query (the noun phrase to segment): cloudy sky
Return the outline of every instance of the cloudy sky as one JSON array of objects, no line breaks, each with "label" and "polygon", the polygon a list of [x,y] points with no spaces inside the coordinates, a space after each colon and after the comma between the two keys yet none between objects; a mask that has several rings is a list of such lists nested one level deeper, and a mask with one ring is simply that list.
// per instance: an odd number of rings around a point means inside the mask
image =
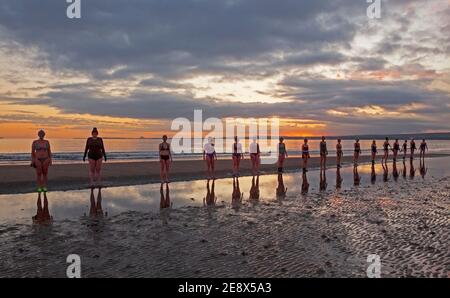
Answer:
[{"label": "cloudy sky", "polygon": [[161,132],[169,132],[172,119],[179,117],[193,118],[193,109],[202,109],[206,117],[264,117],[279,116],[282,120],[282,133],[288,135],[338,135],[364,133],[405,133],[450,131],[450,0],[382,0],[381,19],[369,19],[366,14],[367,0],[220,0],[81,0],[82,19],[68,19],[66,15],[66,0],[1,0],[0,5],[0,137],[33,137],[37,128],[44,127],[52,137],[84,137],[94,125],[101,128],[104,135],[121,137],[159,136]]}]

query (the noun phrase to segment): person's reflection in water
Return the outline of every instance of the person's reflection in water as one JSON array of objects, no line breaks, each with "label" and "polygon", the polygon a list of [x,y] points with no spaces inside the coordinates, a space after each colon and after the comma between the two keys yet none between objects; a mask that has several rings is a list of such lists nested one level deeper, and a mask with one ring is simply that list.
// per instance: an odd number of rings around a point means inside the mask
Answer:
[{"label": "person's reflection in water", "polygon": [[280,172],[278,175],[278,182],[276,190],[276,197],[278,201],[281,201],[285,199],[286,195],[287,189],[284,184],[283,176]]},{"label": "person's reflection in water", "polygon": [[407,171],[406,164],[405,160],[403,160],[403,164],[402,173],[403,178],[406,178],[407,174]]},{"label": "person's reflection in water", "polygon": [[354,166],[356,167],[353,167],[353,174],[354,182],[354,186],[359,186],[360,184],[361,177],[360,176],[358,170],[358,166]]},{"label": "person's reflection in water", "polygon": [[413,159],[414,158],[410,158],[410,178],[413,179],[415,175],[416,169],[414,168]]},{"label": "person's reflection in water", "polygon": [[320,174],[320,178],[319,185],[320,183],[319,187],[320,191],[325,191],[327,188],[326,171],[324,170],[322,171],[321,169]]},{"label": "person's reflection in water", "polygon": [[[233,177],[233,183],[232,202],[232,208],[236,210],[236,211],[239,210],[242,205],[243,194],[240,189],[239,178],[235,177]],[[253,188],[253,183],[252,186]]]},{"label": "person's reflection in water", "polygon": [[48,204],[47,194],[45,192],[43,193],[44,199],[42,203],[41,194],[39,191],[38,195],[37,204],[37,211],[36,215],[32,217],[33,223],[40,224],[49,224],[53,221],[53,217],[50,214]]},{"label": "person's reflection in water", "polygon": [[169,185],[170,184],[166,183],[166,190],[164,194],[164,183],[161,183],[160,190],[160,209],[164,209],[172,207],[172,204],[170,198],[170,194]]},{"label": "person's reflection in water", "polygon": [[302,182],[301,191],[302,195],[304,195],[308,193],[309,191],[309,185],[311,184],[309,184],[306,172],[303,172],[302,175]]},{"label": "person's reflection in water", "polygon": [[340,190],[342,186],[343,179],[341,175],[340,168],[339,166],[336,171],[336,190]]},{"label": "person's reflection in water", "polygon": [[383,171],[383,180],[384,182],[388,182],[389,175],[388,168],[388,164],[386,163],[382,163]]},{"label": "person's reflection in water", "polygon": [[397,181],[399,176],[399,173],[397,167],[396,160],[394,160],[393,163],[393,170],[392,174],[395,181]]},{"label": "person's reflection in water", "polygon": [[210,188],[210,179],[208,179],[207,182],[207,193],[205,198],[204,196],[203,202],[204,206],[215,206],[216,204],[217,198],[215,195],[215,179],[212,180],[212,184]]},{"label": "person's reflection in water", "polygon": [[371,183],[374,184],[376,183],[376,175],[377,177],[376,173],[375,166],[376,165],[372,164],[371,169]]},{"label": "person's reflection in water", "polygon": [[419,169],[421,177],[424,179],[427,172],[427,169],[425,165],[425,159],[421,159],[420,162]]},{"label": "person's reflection in water", "polygon": [[258,176],[257,174],[256,179],[254,175],[252,179],[252,184],[251,186],[249,199],[254,202],[255,202],[259,201],[260,197],[259,180],[259,174]]},{"label": "person's reflection in water", "polygon": [[94,192],[94,188],[91,188],[90,197],[90,210],[89,215],[92,217],[100,217],[107,216],[107,215],[106,211],[105,214],[103,213],[102,204],[102,199],[101,188],[98,189],[97,198],[95,198]]}]

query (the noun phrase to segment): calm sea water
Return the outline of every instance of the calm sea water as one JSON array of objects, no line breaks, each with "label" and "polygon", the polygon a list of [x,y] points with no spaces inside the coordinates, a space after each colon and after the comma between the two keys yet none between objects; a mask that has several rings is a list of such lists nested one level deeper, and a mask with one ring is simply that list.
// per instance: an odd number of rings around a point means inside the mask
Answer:
[{"label": "calm sea water", "polygon": [[[119,162],[127,161],[154,160],[158,159],[158,144],[162,141],[158,139],[106,139],[104,141],[109,160]],[[0,164],[29,164],[32,139],[0,139]],[[50,140],[54,157],[54,161],[58,163],[77,163],[82,161],[85,140],[81,139],[54,139]],[[429,152],[450,154],[450,140],[428,140]],[[288,152],[291,156],[297,156],[301,154],[300,150],[303,139],[290,139],[285,141]],[[196,153],[190,154],[175,154],[173,159],[200,159],[202,154]],[[343,140],[344,155],[352,154],[354,140]],[[318,155],[319,144],[320,140],[309,140],[311,155]],[[370,149],[371,140],[360,140],[363,153],[368,153]],[[330,138],[327,142],[330,155],[335,153],[334,149],[337,141]],[[242,141],[244,147],[248,152],[248,140]],[[219,154],[219,158],[228,158],[230,154]],[[380,150],[384,140],[377,140],[378,146]],[[264,146],[261,146],[261,150],[264,150]]]}]

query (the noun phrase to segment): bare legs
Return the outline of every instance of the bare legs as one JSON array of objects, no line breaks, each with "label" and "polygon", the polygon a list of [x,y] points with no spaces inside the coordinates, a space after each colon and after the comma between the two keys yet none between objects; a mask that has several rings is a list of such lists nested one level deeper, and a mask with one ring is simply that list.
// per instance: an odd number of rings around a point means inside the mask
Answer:
[{"label": "bare legs", "polygon": [[253,175],[257,175],[259,174],[259,170],[260,158],[259,156],[251,155],[252,169],[252,173]]},{"label": "bare legs", "polygon": [[36,169],[36,180],[38,188],[45,188],[47,187],[48,177],[48,170],[50,163],[50,158],[48,158],[44,161],[40,161],[39,159],[36,159],[35,163]]},{"label": "bare legs", "polygon": [[214,157],[206,156],[207,171],[207,175],[208,179],[215,179],[215,162]]},{"label": "bare legs", "polygon": [[91,187],[94,186],[94,182],[96,182],[99,186],[101,183],[102,177],[101,173],[102,169],[102,164],[103,160],[101,159],[97,160],[91,159],[89,159],[89,174],[90,184],[89,184]]},{"label": "bare legs", "polygon": [[322,170],[326,170],[326,159],[327,159],[326,155],[322,154],[320,156],[320,169]]},{"label": "bare legs", "polygon": [[240,156],[235,156],[234,154],[232,158],[233,162],[233,176],[237,176],[239,175],[239,171],[241,158]]},{"label": "bare legs", "polygon": [[168,160],[160,159],[160,173],[161,183],[169,183],[169,176],[170,164],[170,160]]}]

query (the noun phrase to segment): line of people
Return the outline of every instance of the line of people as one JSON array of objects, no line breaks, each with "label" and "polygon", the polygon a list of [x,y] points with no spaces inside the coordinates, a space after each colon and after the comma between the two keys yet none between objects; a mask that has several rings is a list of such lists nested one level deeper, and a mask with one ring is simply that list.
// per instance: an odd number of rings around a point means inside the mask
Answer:
[{"label": "line of people", "polygon": [[[102,167],[103,161],[107,162],[107,157],[103,139],[99,137],[99,132],[97,128],[93,128],[91,135],[86,141],[83,159],[84,163],[87,157],[89,164],[89,186],[92,188],[96,186],[101,187],[102,177]],[[36,169],[37,192],[47,192],[48,174],[49,165],[52,165],[52,155],[50,143],[45,137],[45,131],[41,129],[38,133],[39,138],[32,143],[31,162],[31,166]],[[164,135],[158,149],[159,153],[160,167],[160,175],[161,183],[169,183],[170,179],[169,175],[171,163],[173,162],[172,151],[167,135]],[[207,143],[203,146],[203,159],[206,164],[207,179],[215,179],[215,164],[217,156],[212,137],[208,139]],[[403,159],[406,159],[408,150],[408,142],[406,139],[401,147],[397,138],[391,147],[387,136],[383,145],[384,153],[382,157],[382,162],[386,163],[389,157],[389,152],[393,151],[393,160],[396,161],[399,153],[403,151]],[[239,172],[241,163],[245,156],[243,148],[236,135],[231,149],[232,161],[232,177],[239,177]],[[256,138],[254,138],[249,146],[249,152],[251,164],[251,171],[252,175],[258,175],[261,162],[261,151]],[[283,137],[280,137],[278,145],[278,157],[277,164],[279,173],[283,173],[284,163],[288,156],[288,152]],[[326,169],[328,150],[325,136],[323,135],[319,144],[320,166],[321,171]],[[308,169],[308,161],[311,156],[307,137],[301,147],[302,168],[305,173]],[[336,145],[336,164],[339,169],[342,165],[343,151],[342,140],[339,138]],[[358,137],[354,144],[353,164],[357,167],[362,150]],[[370,151],[371,152],[372,164],[374,164],[378,151],[376,141],[373,140]],[[420,158],[423,159],[428,148],[426,141],[422,140],[419,149]],[[409,144],[410,159],[413,159],[417,148],[413,138]]]}]

